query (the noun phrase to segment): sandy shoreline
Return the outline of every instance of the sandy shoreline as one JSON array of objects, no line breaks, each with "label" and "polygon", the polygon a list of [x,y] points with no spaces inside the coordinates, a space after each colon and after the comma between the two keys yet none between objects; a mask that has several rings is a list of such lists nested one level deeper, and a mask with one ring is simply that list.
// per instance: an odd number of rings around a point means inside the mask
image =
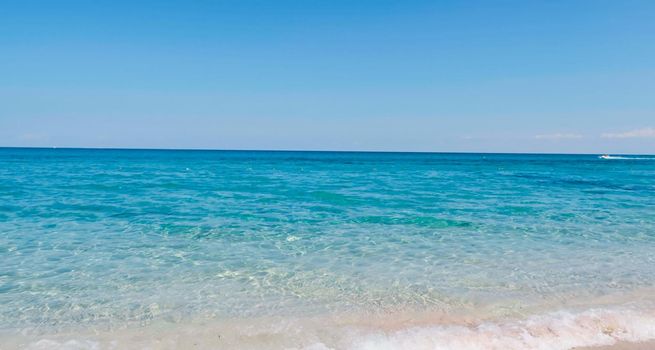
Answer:
[{"label": "sandy shoreline", "polygon": [[[185,348],[210,349],[223,348],[227,345],[229,349],[237,349],[241,347],[237,344],[226,344],[222,341],[220,336],[217,335],[211,342],[200,342],[196,339],[191,338],[179,339],[174,346],[167,337],[155,337],[149,340],[145,339],[140,339],[136,343],[130,344],[121,344],[126,349],[140,349],[144,348],[157,349],[170,349]],[[96,349],[99,344],[101,348],[105,348],[99,343],[87,340],[77,341],[57,341],[43,340],[28,345],[28,343],[21,343],[5,344],[11,349]],[[655,341],[648,341],[635,343],[629,342],[618,342],[613,345],[585,347],[574,347],[570,350],[650,350],[655,349]],[[277,349],[292,348],[297,349],[291,344],[284,344],[274,341],[267,345],[269,339],[262,339],[262,342],[256,345],[255,349]],[[300,349],[315,349],[311,346],[301,346]],[[318,346],[316,349],[339,349],[334,348]],[[251,349],[254,344],[250,344],[245,347]],[[111,343],[110,348],[115,344]],[[500,349],[496,347],[492,349]]]},{"label": "sandy shoreline", "polygon": [[655,341],[648,341],[646,342],[632,343],[624,342],[620,342],[614,345],[607,346],[593,347],[577,347],[573,350],[651,350],[655,349]]},{"label": "sandy shoreline", "polygon": [[[405,310],[392,313],[373,314],[352,312],[324,314],[304,317],[276,316],[245,318],[189,319],[182,322],[154,321],[144,325],[108,325],[96,324],[94,328],[85,326],[50,332],[46,329],[35,329],[33,333],[18,331],[0,334],[1,350],[26,349],[143,349],[162,350],[195,348],[200,349],[254,349],[258,350],[281,349],[345,350],[380,349],[416,350],[451,349],[475,349],[524,350],[528,349],[589,350],[640,350],[655,349],[655,305],[650,301],[620,303],[613,305],[603,298],[590,305],[549,311],[531,310],[524,315],[498,315],[498,309],[493,307],[445,312]],[[629,299],[646,299],[631,294]]]},{"label": "sandy shoreline", "polygon": [[523,350],[527,349],[590,350],[640,350],[655,349],[655,339],[655,319],[648,314],[641,314],[626,309],[606,310],[594,309],[575,313],[559,312],[531,316],[525,319],[509,321],[485,322],[477,324],[454,323],[436,319],[413,322],[399,319],[395,321],[350,319],[340,317],[336,319],[250,319],[180,324],[158,323],[143,327],[103,331],[99,329],[64,332],[55,334],[27,334],[22,332],[0,336],[2,350],[19,349],[106,349],[119,348],[128,350],[149,348],[154,350],[189,349],[248,349],[259,350],[282,349],[330,350],[396,349],[400,350],[471,349]]}]

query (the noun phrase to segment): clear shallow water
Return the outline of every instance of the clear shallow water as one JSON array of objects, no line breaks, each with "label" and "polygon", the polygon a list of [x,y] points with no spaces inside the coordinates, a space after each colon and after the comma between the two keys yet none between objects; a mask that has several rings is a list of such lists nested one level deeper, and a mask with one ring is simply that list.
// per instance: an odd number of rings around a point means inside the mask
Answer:
[{"label": "clear shallow water", "polygon": [[[214,322],[250,320],[266,329],[266,320],[341,319],[328,325],[322,321],[309,332],[320,345],[339,348],[355,347],[338,341],[345,314],[370,328],[394,328],[386,317],[413,312],[434,315],[420,319],[421,327],[433,326],[437,314],[440,332],[448,335],[449,320],[465,314],[467,323],[495,322],[516,328],[531,317],[575,309],[579,318],[592,309],[630,308],[610,316],[638,314],[620,324],[638,319],[655,330],[649,292],[655,285],[655,159],[603,159],[590,155],[427,154],[282,152],[0,149],[0,333],[28,335],[25,346],[39,346],[39,337],[81,333],[91,328],[112,331]],[[332,346],[315,331],[332,327]],[[286,340],[279,347],[301,346],[305,341]],[[606,320],[601,318],[598,334],[603,334]],[[387,348],[402,348],[402,344],[386,343]],[[233,327],[236,333],[251,326]],[[559,313],[547,322],[558,322]]]}]

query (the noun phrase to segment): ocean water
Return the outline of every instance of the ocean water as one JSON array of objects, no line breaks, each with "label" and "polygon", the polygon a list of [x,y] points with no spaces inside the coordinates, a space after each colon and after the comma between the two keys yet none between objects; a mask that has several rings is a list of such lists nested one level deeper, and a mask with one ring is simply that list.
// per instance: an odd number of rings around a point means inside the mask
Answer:
[{"label": "ocean water", "polygon": [[655,158],[634,155],[602,160],[593,155],[547,155],[208,151],[40,149],[4,149],[0,149],[0,349],[190,349],[558,349],[655,338]]}]

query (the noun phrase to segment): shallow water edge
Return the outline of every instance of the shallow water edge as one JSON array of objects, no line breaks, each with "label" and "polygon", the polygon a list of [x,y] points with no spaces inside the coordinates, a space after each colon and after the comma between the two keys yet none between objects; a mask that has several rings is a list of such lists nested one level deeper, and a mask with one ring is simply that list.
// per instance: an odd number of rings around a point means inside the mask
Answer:
[{"label": "shallow water edge", "polygon": [[[468,316],[427,313],[380,315],[345,314],[303,318],[281,318],[277,317],[188,322],[179,324],[158,322],[142,327],[109,330],[90,327],[70,332],[44,333],[32,333],[28,330],[5,332],[2,336],[3,349],[171,349],[302,349],[313,350],[422,349],[441,350],[460,349],[464,350],[493,349],[577,349],[601,346],[623,348],[632,344],[655,340],[655,309],[652,304],[625,304],[580,310],[562,310],[523,317],[490,318],[478,320]],[[633,346],[647,346],[642,343]]]}]

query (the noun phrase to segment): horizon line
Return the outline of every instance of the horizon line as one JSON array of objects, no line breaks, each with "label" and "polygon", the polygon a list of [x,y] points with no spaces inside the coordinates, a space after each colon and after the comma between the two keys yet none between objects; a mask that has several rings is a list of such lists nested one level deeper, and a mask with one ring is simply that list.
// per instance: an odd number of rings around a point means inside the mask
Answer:
[{"label": "horizon line", "polygon": [[215,152],[287,152],[328,153],[384,153],[407,154],[496,154],[519,155],[601,155],[605,154],[628,155],[651,156],[655,154],[637,153],[609,153],[605,152],[591,153],[568,153],[546,152],[486,152],[464,151],[395,151],[373,150],[321,150],[309,149],[305,150],[301,149],[242,149],[182,148],[152,148],[110,147],[63,147],[53,146],[49,147],[39,146],[0,146],[0,149],[24,149],[47,150],[70,150],[129,151],[182,151]]}]

